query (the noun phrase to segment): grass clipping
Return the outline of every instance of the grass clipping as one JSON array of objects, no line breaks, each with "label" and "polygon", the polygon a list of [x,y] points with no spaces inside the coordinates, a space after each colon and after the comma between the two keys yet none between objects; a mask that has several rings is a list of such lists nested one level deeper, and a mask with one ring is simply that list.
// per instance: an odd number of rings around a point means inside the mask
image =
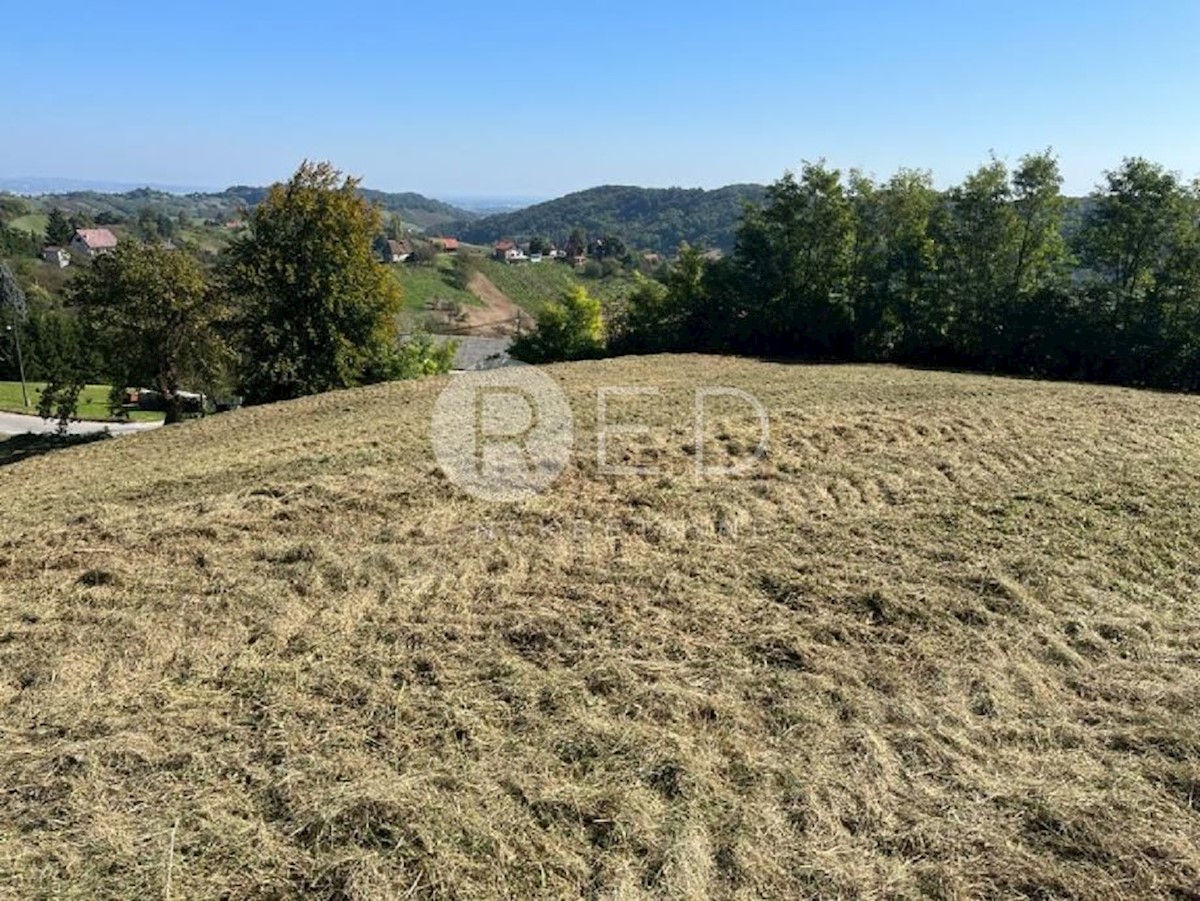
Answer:
[{"label": "grass clipping", "polygon": [[[870,367],[799,367],[699,357],[659,357],[550,367],[576,410],[576,455],[552,490],[522,504],[489,504],[470,498],[442,476],[431,456],[427,423],[444,378],[327,395],[25,460],[0,474],[0,897],[773,899],[803,897],[1197,897],[1200,865],[1200,398]],[[770,454],[744,478],[697,479],[692,411],[697,384],[750,390],[771,414]],[[596,388],[607,385],[655,386],[661,394],[610,400],[608,416],[654,426],[611,439],[609,462],[656,466],[654,475],[609,477],[595,466]],[[714,408],[704,440],[708,462],[738,458],[757,441],[758,421],[745,407]]]}]

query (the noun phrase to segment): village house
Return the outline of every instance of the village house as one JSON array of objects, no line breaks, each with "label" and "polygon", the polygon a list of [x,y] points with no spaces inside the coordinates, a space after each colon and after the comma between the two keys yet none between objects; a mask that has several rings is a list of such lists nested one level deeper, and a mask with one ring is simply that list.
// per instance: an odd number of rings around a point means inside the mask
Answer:
[{"label": "village house", "polygon": [[381,256],[384,263],[401,263],[407,261],[411,255],[412,251],[411,244],[406,240],[398,240],[390,239],[383,245]]},{"label": "village house", "polygon": [[113,250],[117,244],[117,237],[107,228],[93,228],[91,229],[76,229],[69,246],[70,253],[85,257],[92,257]]},{"label": "village house", "polygon": [[496,260],[503,262],[512,263],[525,262],[528,258],[522,249],[514,242],[510,240],[504,239],[496,243],[493,248],[493,255]]},{"label": "village house", "polygon": [[442,252],[450,253],[459,251],[459,241],[457,238],[444,236],[436,236],[430,239],[431,243]]},{"label": "village house", "polygon": [[59,268],[66,268],[70,262],[70,253],[60,246],[49,245],[42,248],[42,260]]}]

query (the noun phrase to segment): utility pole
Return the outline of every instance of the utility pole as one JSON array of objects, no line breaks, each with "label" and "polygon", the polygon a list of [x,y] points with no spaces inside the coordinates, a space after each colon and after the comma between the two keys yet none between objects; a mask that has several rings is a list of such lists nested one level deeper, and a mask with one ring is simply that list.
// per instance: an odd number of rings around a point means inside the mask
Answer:
[{"label": "utility pole", "polygon": [[24,407],[29,408],[29,400],[20,341],[20,319],[26,312],[26,299],[7,263],[0,261],[0,311],[6,306],[12,309],[12,324],[9,328],[13,334],[22,389]]},{"label": "utility pole", "polygon": [[13,333],[20,380],[21,384],[24,407],[28,408],[30,404],[26,380],[19,334],[20,332],[19,323],[16,318],[15,308],[13,312],[14,317],[14,321],[11,329]]}]

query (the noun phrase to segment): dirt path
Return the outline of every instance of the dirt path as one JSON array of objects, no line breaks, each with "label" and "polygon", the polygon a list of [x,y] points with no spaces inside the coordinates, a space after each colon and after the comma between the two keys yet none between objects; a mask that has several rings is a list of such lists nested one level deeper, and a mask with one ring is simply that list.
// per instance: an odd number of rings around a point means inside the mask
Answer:
[{"label": "dirt path", "polygon": [[534,319],[517,305],[482,273],[476,272],[471,278],[466,288],[484,304],[483,308],[468,307],[464,311],[467,315],[467,321],[463,331],[472,335],[484,337],[509,337],[529,331],[534,326]]}]

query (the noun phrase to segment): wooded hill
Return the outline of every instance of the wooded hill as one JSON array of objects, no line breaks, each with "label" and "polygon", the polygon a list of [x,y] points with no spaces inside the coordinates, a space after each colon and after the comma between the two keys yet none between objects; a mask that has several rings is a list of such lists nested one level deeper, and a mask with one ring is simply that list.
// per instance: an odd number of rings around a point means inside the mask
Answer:
[{"label": "wooded hill", "polygon": [[[267,187],[237,185],[220,192],[177,194],[146,188],[120,193],[81,191],[18,198],[32,211],[45,213],[56,206],[69,214],[84,214],[100,222],[136,219],[145,208],[176,218],[181,214],[196,221],[213,220],[222,222],[241,217],[260,202],[267,192]],[[408,226],[423,230],[439,229],[447,223],[469,221],[477,217],[475,213],[414,193],[391,193],[362,188],[362,195],[388,214],[399,216]]]},{"label": "wooded hill", "polygon": [[759,202],[765,197],[765,187],[757,184],[738,184],[713,190],[676,188],[661,189],[626,186],[601,186],[574,193],[514,212],[455,223],[447,228],[468,242],[485,244],[507,237],[521,239],[542,236],[562,244],[574,228],[582,228],[590,236],[614,234],[632,248],[673,254],[682,241],[697,247],[731,250],[735,233],[746,204]]}]

